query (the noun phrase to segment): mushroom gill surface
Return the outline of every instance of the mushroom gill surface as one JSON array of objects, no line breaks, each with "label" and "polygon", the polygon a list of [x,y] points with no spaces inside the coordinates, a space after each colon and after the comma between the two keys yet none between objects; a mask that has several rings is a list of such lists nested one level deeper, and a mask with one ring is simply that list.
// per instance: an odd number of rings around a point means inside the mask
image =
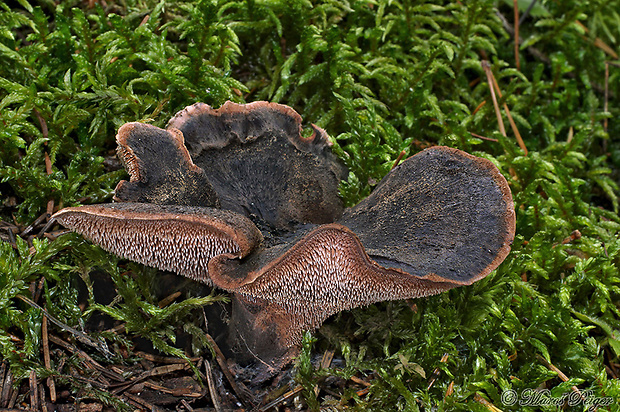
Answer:
[{"label": "mushroom gill surface", "polygon": [[262,235],[250,220],[233,212],[212,208],[169,205],[157,205],[142,203],[114,203],[62,209],[54,215],[55,219],[64,226],[82,235],[105,250],[120,256],[158,269],[171,271],[198,281],[211,284],[208,268],[209,261],[212,257],[224,254],[236,257],[245,257],[262,242]]}]

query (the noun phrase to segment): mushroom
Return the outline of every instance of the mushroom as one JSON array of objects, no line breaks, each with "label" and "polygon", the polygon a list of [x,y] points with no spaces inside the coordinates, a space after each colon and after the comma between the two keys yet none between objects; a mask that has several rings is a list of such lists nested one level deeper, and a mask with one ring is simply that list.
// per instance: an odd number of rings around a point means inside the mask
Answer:
[{"label": "mushroom", "polygon": [[63,209],[53,216],[57,221],[114,254],[164,270],[169,270],[230,292],[233,303],[229,338],[239,361],[259,360],[277,370],[297,354],[303,331],[315,329],[334,313],[382,301],[423,297],[477,281],[492,272],[508,255],[515,231],[515,215],[511,192],[505,179],[491,162],[448,147],[433,147],[420,152],[393,169],[364,201],[345,211],[338,195],[338,184],[346,175],[346,169],[331,152],[327,134],[317,126],[309,139],[301,136],[301,117],[288,106],[264,102],[241,105],[227,102],[217,111],[202,102],[186,108],[172,118],[165,129],[135,122],[120,127],[117,137],[119,155],[131,178],[118,184],[115,193],[116,203]]}]

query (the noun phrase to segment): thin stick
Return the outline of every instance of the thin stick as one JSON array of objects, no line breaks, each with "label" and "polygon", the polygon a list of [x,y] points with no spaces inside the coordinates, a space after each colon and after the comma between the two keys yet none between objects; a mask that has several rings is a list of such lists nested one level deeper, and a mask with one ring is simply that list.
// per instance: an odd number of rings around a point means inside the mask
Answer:
[{"label": "thin stick", "polygon": [[520,23],[519,16],[518,0],[513,0],[514,16],[514,28],[515,32],[514,37],[514,47],[515,59],[517,70],[521,71],[520,70],[519,47],[519,27]]},{"label": "thin stick", "polygon": [[2,361],[0,364],[0,384],[3,388],[0,388],[0,407],[1,409],[4,405],[3,398],[4,400],[3,392],[5,380],[7,369],[8,371],[8,365],[6,362]]},{"label": "thin stick", "polygon": [[206,334],[206,338],[209,343],[212,347],[215,353],[216,360],[221,369],[232,388],[236,395],[242,402],[247,403],[248,401],[244,395],[240,390],[226,363],[226,359],[224,355],[215,341],[209,334]]},{"label": "thin stick", "polygon": [[[122,374],[115,371],[113,367],[109,369],[102,366],[85,352],[73,345],[53,335],[49,335],[49,340],[53,343],[62,347],[72,354],[74,354],[84,361],[84,366],[99,372],[103,375],[118,382],[124,382],[126,380]],[[63,369],[59,365],[59,370]]]},{"label": "thin stick", "polygon": [[483,100],[474,110],[472,113],[472,116],[476,114],[487,102],[486,100]]},{"label": "thin stick", "polygon": [[474,396],[474,400],[480,403],[486,407],[488,409],[493,412],[502,412],[502,410],[498,408],[490,402],[485,399],[477,393]]},{"label": "thin stick", "polygon": [[[617,60],[620,56],[608,45],[598,37],[596,37],[593,42],[595,46],[601,49],[615,60]],[[589,33],[589,29],[585,26],[579,21],[575,19],[575,22],[584,32]],[[591,41],[588,37],[582,35],[581,37],[587,41]]]},{"label": "thin stick", "polygon": [[[528,151],[518,129],[514,120],[506,103],[504,101],[503,106],[509,121],[512,130],[515,135],[517,142],[519,146],[523,151],[525,156],[528,156]],[[492,77],[495,86],[501,99],[501,92],[496,82],[494,77]]]},{"label": "thin stick", "polygon": [[371,385],[369,382],[365,381],[362,379],[355,376],[351,376],[350,380],[355,383],[362,385],[366,387],[370,387]]},{"label": "thin stick", "polygon": [[480,139],[489,141],[498,142],[498,139],[491,138],[487,137],[471,132],[469,132],[473,137],[480,138]]},{"label": "thin stick", "polygon": [[362,389],[356,392],[356,395],[359,397],[361,397],[365,395],[369,392],[369,387]]},{"label": "thin stick", "polygon": [[9,404],[9,400],[12,395],[12,391],[13,377],[11,372],[6,362],[3,362],[3,368],[6,368],[6,374],[3,378],[2,385],[2,390],[0,398],[0,407],[7,407]]},{"label": "thin stick", "polygon": [[46,224],[40,231],[37,236],[37,238],[39,238],[43,237],[46,232],[56,223],[56,219],[51,217],[50,218]]},{"label": "thin stick", "polygon": [[405,150],[402,150],[398,156],[390,170],[393,170],[400,162],[406,153]]},{"label": "thin stick", "polygon": [[40,408],[39,393],[37,383],[37,378],[35,370],[31,370],[29,377],[30,399],[30,405],[33,410],[38,411],[42,408]]},{"label": "thin stick", "polygon": [[8,408],[11,409],[13,408],[17,400],[17,398],[19,395],[19,391],[13,389],[11,393],[11,397],[8,404]]},{"label": "thin stick", "polygon": [[534,6],[537,1],[538,0],[532,0],[528,6],[528,7],[519,20],[519,25],[522,25],[525,20],[528,16],[530,12]]},{"label": "thin stick", "polygon": [[287,399],[295,395],[303,390],[303,386],[297,386],[296,388],[284,394],[278,398],[264,406],[260,408],[259,412],[265,412],[281,403]]},{"label": "thin stick", "polygon": [[325,369],[329,368],[333,359],[335,353],[335,349],[329,349],[324,353],[321,361],[320,366],[321,369]]},{"label": "thin stick", "polygon": [[[569,379],[563,372],[554,365],[549,362],[543,357],[541,355],[537,355],[537,359],[538,359],[547,367],[551,370],[557,373],[558,377],[564,382],[567,382]],[[585,400],[585,398],[581,392],[576,386],[572,386],[572,390],[578,394],[582,400]]]},{"label": "thin stick", "polygon": [[54,199],[50,199],[47,204],[46,209],[47,212],[50,216],[54,213],[55,203]]},{"label": "thin stick", "polygon": [[173,364],[171,365],[167,365],[156,367],[150,370],[146,371],[142,373],[138,376],[133,379],[127,382],[123,382],[116,384],[110,385],[111,388],[115,388],[110,392],[113,394],[119,394],[138,384],[151,377],[164,375],[181,370],[188,369],[188,364]]},{"label": "thin stick", "polygon": [[47,152],[44,153],[44,158],[46,170],[46,174],[48,175],[52,174],[52,166],[50,158]]},{"label": "thin stick", "polygon": [[100,343],[96,342],[89,337],[85,334],[61,322],[52,316],[43,308],[30,299],[22,295],[16,295],[17,298],[23,301],[29,305],[41,311],[51,322],[55,324],[62,329],[67,331],[74,335],[79,341],[98,350],[101,353],[107,358],[112,358],[113,355],[106,347]]},{"label": "thin stick", "polygon": [[15,248],[17,247],[15,235],[12,228],[11,227],[7,227],[4,229],[6,229],[8,233],[9,243]]},{"label": "thin stick", "polygon": [[611,61],[610,61],[606,62],[606,63],[612,66],[620,68],[620,63],[615,62]]},{"label": "thin stick", "polygon": [[177,291],[178,292],[173,293],[170,295],[161,300],[158,304],[159,308],[163,308],[171,304],[177,297],[181,296],[181,292]]},{"label": "thin stick", "polygon": [[[44,358],[44,364],[47,369],[51,369],[51,360],[49,347],[48,326],[47,317],[44,316],[42,320],[42,342]],[[46,381],[49,388],[50,394],[50,399],[52,403],[56,403],[56,396],[55,383],[53,377],[49,376]]]},{"label": "thin stick", "polygon": [[[609,88],[609,62],[605,62],[605,73],[604,94],[604,111],[607,112],[608,110]],[[607,116],[604,120],[604,131],[607,132],[608,128],[608,120]]]},{"label": "thin stick", "polygon": [[[528,151],[515,123],[512,117],[507,105],[504,101],[503,106],[514,134],[520,147],[524,152],[527,157]],[[502,96],[501,91],[498,84],[489,67],[487,66],[485,70],[490,77],[494,88],[501,100]],[[506,136],[506,134],[503,135]]]},{"label": "thin stick", "polygon": [[213,380],[212,372],[210,363],[205,359],[204,363],[205,365],[205,372],[207,380],[208,388],[212,402],[216,411],[217,412],[222,411],[219,398]]},{"label": "thin stick", "polygon": [[[185,359],[174,357],[168,357],[151,354],[144,352],[140,351],[136,351],[135,354],[141,358],[149,361],[157,363],[170,364],[187,364],[187,361]],[[199,357],[193,357],[189,358],[190,362],[197,362],[202,359]]]},{"label": "thin stick", "polygon": [[184,398],[183,400],[182,398],[181,403],[187,410],[187,411],[192,412],[194,410]]},{"label": "thin stick", "polygon": [[500,132],[504,137],[507,137],[506,131],[504,125],[499,106],[495,93],[493,84],[492,75],[489,64],[486,60],[483,60],[481,64],[485,72],[493,103],[495,112],[497,119]]},{"label": "thin stick", "polygon": [[[43,136],[44,140],[48,138],[48,128],[46,123],[44,119],[39,112],[35,109],[34,111],[40,123]],[[46,148],[44,154],[44,158],[46,173],[48,176],[52,174],[52,165],[51,160],[48,153]],[[50,216],[53,214],[54,204],[54,199],[49,199],[47,206],[47,212]],[[45,141],[45,145],[47,148],[47,141]]]},{"label": "thin stick", "polygon": [[177,397],[200,398],[204,396],[204,392],[197,392],[193,391],[191,387],[182,387],[174,389],[169,388],[156,383],[151,380],[148,380],[143,383],[143,386],[164,393]]},{"label": "thin stick", "polygon": [[444,395],[444,398],[450,397],[454,392],[454,381],[451,381]]},{"label": "thin stick", "polygon": [[141,26],[145,24],[149,21],[150,15],[146,15],[142,20],[140,24],[138,25]]},{"label": "thin stick", "polygon": [[46,212],[41,215],[31,224],[22,231],[19,236],[24,237],[28,235],[34,228],[50,217],[50,215]]},{"label": "thin stick", "polygon": [[32,293],[32,298],[34,302],[38,302],[42,294],[45,282],[45,277],[41,277],[38,283],[35,286],[35,282],[32,283],[34,287],[34,291]]},{"label": "thin stick", "polygon": [[[322,359],[320,363],[320,367],[321,369],[325,369],[329,368],[333,359],[336,350],[330,349],[326,351],[325,351],[323,355]],[[314,388],[314,392],[316,396],[318,396],[320,392],[320,388],[318,384],[316,384]],[[404,151],[400,153],[404,153]]]},{"label": "thin stick", "polygon": [[103,383],[98,379],[91,379],[81,376],[77,370],[72,370],[67,374],[59,375],[64,378],[69,377],[73,380],[77,380],[78,381],[99,389],[106,389],[110,387]]},{"label": "thin stick", "polygon": [[[428,387],[427,385],[427,390],[431,390],[430,389],[434,384],[437,378],[440,376],[441,370],[438,366],[437,368],[435,368],[429,380]],[[449,357],[449,353],[444,353],[440,361],[442,363],[446,363]]]},{"label": "thin stick", "polygon": [[138,396],[128,393],[122,394],[133,404],[142,410],[146,410],[155,412],[162,411],[162,409],[155,405],[143,399]]},{"label": "thin stick", "polygon": [[41,411],[44,412],[48,412],[48,409],[45,394],[45,389],[43,385],[39,385],[39,398],[41,401]]}]

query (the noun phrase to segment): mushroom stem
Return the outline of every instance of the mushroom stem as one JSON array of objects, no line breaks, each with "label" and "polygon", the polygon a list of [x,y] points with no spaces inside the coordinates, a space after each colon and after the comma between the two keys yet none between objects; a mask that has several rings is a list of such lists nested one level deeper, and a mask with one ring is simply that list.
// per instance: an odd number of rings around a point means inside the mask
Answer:
[{"label": "mushroom stem", "polygon": [[289,323],[292,315],[283,311],[264,310],[268,303],[260,299],[250,299],[238,294],[233,294],[232,301],[232,313],[228,335],[228,343],[235,354],[235,359],[242,364],[253,364],[259,366],[261,379],[271,376],[298,354],[297,346],[292,346],[281,338],[288,333],[284,330]]}]

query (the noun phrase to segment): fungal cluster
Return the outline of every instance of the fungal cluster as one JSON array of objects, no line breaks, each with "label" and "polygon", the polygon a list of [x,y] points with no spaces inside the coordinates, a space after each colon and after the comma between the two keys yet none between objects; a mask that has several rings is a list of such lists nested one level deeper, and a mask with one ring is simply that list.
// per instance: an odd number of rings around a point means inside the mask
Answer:
[{"label": "fungal cluster", "polygon": [[114,203],[63,209],[54,216],[57,221],[116,255],[209,284],[229,292],[234,306],[229,324],[231,344],[236,347],[240,358],[255,358],[279,368],[296,354],[304,331],[316,328],[334,313],[380,301],[424,297],[480,280],[497,267],[507,255],[515,233],[515,216],[511,193],[506,180],[491,162],[452,148],[431,147],[397,165],[360,204],[345,210],[338,194],[338,185],[348,172],[331,151],[328,135],[315,125],[313,135],[305,139],[301,133],[301,117],[289,107],[261,101],[244,105],[228,102],[216,110],[201,102],[186,108],[170,120],[166,130],[142,123],[129,123],[118,129],[118,154],[131,178],[117,185]]}]

